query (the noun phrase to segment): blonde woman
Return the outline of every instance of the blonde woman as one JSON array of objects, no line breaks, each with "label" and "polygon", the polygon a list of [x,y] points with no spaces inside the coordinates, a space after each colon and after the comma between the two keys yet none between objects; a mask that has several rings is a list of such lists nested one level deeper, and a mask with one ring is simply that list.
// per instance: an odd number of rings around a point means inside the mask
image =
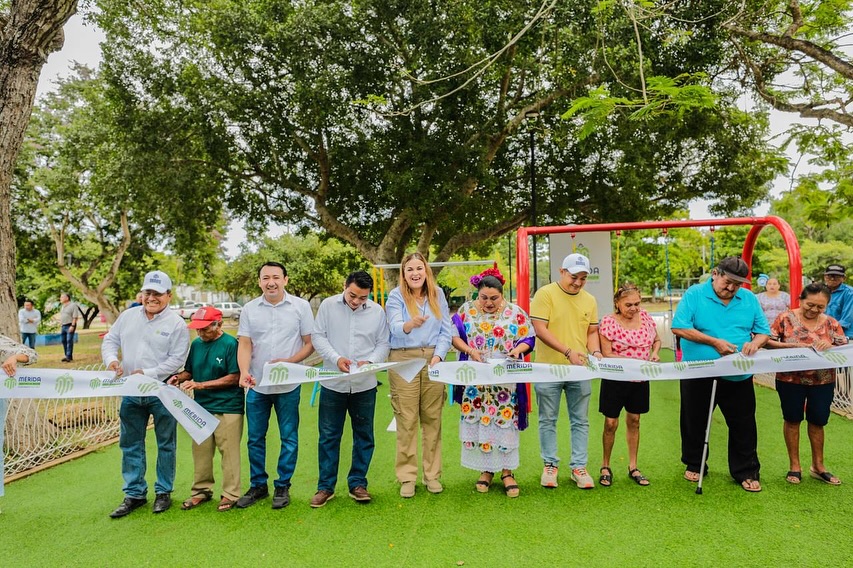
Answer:
[{"label": "blonde woman", "polygon": [[[448,305],[442,290],[437,286],[432,272],[424,256],[419,253],[412,253],[403,258],[400,270],[400,285],[390,292],[386,306],[387,318],[389,323],[391,349],[389,361],[402,361],[418,358],[426,359],[431,366],[443,360],[451,346],[451,328]],[[423,468],[423,482],[430,493],[440,493],[443,489],[441,482],[441,415],[446,397],[444,384],[430,381],[426,365],[411,382],[407,382],[395,372],[389,371],[392,408],[395,416],[397,432],[396,476],[401,485],[400,496],[406,498],[414,497],[418,473],[417,438],[419,422],[422,436]]]}]

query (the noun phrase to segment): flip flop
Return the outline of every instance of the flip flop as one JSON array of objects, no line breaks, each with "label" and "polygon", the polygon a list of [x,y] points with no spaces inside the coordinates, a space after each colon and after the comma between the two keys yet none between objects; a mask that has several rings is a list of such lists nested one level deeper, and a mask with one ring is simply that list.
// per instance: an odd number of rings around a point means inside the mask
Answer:
[{"label": "flip flop", "polygon": [[[609,487],[612,483],[612,472],[609,466],[601,466],[600,471],[599,484],[604,487]],[[604,472],[608,472],[605,474]]]},{"label": "flip flop", "polygon": [[815,478],[824,482],[831,485],[836,486],[841,484],[841,480],[837,478],[831,473],[829,471],[817,472],[814,468],[810,468],[810,473],[811,477]]},{"label": "flip flop", "polygon": [[786,482],[793,484],[798,484],[801,482],[802,472],[800,471],[794,471],[792,470],[787,472],[786,477]]},{"label": "flip flop", "polygon": [[[754,492],[756,493],[762,490],[760,483],[756,480],[750,478],[746,478],[740,482],[741,486],[745,491],[750,492]],[[754,482],[760,485],[756,488],[751,486]]]},{"label": "flip flop", "polygon": [[690,470],[686,470],[684,473],[684,477],[687,481],[694,482],[694,483],[699,481],[700,476],[699,472],[695,472]]},{"label": "flip flop", "polygon": [[181,506],[182,510],[187,510],[192,509],[206,502],[211,500],[212,496],[213,495],[205,493],[206,494],[199,494],[192,496],[184,501]]},{"label": "flip flop", "polygon": [[650,481],[646,478],[638,468],[629,469],[629,477],[639,485],[644,487],[650,485]]},{"label": "flip flop", "polygon": [[232,500],[223,497],[219,503],[216,511],[222,512],[231,510],[236,504],[236,500]]}]

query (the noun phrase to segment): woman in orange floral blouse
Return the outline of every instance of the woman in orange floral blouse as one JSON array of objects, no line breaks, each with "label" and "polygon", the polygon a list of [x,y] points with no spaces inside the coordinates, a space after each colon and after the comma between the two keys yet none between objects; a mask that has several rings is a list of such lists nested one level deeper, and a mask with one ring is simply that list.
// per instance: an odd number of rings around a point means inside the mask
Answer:
[{"label": "woman in orange floral blouse", "polygon": [[[831,485],[838,485],[842,482],[825,468],[824,461],[824,427],[828,421],[835,388],[835,369],[829,369],[776,373],[776,389],[780,399],[784,422],[783,432],[791,466],[785,478],[789,483],[800,484],[802,473],[799,455],[800,424],[804,417],[808,423],[807,431],[812,451],[812,464],[809,471],[811,476]],[[774,348],[812,347],[820,352],[837,345],[847,344],[847,340],[839,323],[833,318],[824,314],[832,293],[823,283],[812,283],[804,288],[800,296],[800,307],[780,313],[771,326],[771,338],[767,345]]]},{"label": "woman in orange floral blouse", "polygon": [[[457,388],[453,398],[461,404],[460,437],[462,444],[462,466],[482,472],[475,486],[480,492],[487,493],[495,472],[499,470],[507,497],[518,497],[519,489],[511,471],[519,466],[519,431],[526,426],[526,385],[499,384],[461,387]],[[471,283],[477,287],[479,297],[462,305],[453,319],[455,324],[453,344],[460,353],[460,360],[469,359],[480,362],[490,359],[505,358],[521,358],[532,350],[535,335],[527,314],[519,307],[506,301],[503,296],[503,276],[495,269],[490,269],[471,278]]]}]

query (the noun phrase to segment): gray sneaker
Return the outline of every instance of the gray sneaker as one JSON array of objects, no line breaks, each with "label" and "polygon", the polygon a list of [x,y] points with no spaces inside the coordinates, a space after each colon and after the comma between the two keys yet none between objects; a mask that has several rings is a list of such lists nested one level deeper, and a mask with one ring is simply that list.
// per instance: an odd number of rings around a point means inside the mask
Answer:
[{"label": "gray sneaker", "polygon": [[594,482],[592,478],[584,467],[572,469],[571,477],[576,483],[579,488],[584,489],[590,489],[594,488]]},{"label": "gray sneaker", "polygon": [[540,482],[543,487],[550,488],[554,488],[558,487],[558,467],[555,465],[550,463],[546,463],[543,469]]}]

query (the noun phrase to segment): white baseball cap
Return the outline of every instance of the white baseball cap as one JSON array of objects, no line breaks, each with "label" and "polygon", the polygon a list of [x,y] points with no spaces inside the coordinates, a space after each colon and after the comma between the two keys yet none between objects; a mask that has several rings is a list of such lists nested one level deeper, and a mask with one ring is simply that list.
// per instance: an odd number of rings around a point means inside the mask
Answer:
[{"label": "white baseball cap", "polygon": [[564,258],[562,265],[562,268],[574,275],[582,272],[591,273],[590,261],[586,256],[577,253],[573,253]]},{"label": "white baseball cap", "polygon": [[168,275],[161,271],[153,271],[147,273],[144,278],[143,284],[141,290],[143,291],[148,290],[152,290],[158,293],[164,293],[172,289],[172,282]]}]

